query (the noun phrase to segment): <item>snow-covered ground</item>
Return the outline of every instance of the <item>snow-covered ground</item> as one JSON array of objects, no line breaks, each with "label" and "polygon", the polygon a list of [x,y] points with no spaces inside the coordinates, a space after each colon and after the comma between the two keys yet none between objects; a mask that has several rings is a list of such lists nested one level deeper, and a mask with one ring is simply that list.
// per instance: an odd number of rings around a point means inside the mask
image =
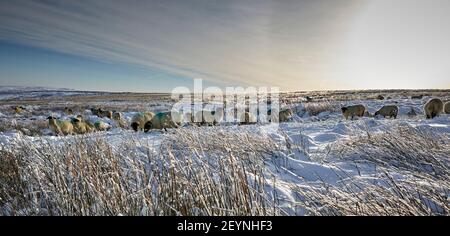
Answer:
[{"label": "snow-covered ground", "polygon": [[[267,178],[276,180],[276,184],[267,184],[266,189],[279,203],[284,214],[292,215],[305,214],[304,208],[297,208],[293,205],[302,200],[293,189],[300,188],[319,188],[325,186],[332,186],[338,189],[347,187],[347,180],[356,182],[362,186],[371,185],[383,185],[382,177],[386,172],[380,171],[380,167],[372,163],[355,162],[352,157],[359,154],[346,152],[338,153],[339,148],[345,147],[345,143],[363,136],[372,135],[379,133],[393,132],[402,127],[409,127],[445,137],[447,143],[441,144],[449,146],[450,136],[450,115],[444,114],[432,120],[427,120],[422,113],[422,107],[429,98],[425,97],[421,99],[359,100],[348,102],[336,102],[336,105],[364,104],[372,114],[384,105],[390,104],[399,106],[400,112],[398,119],[386,119],[378,117],[364,117],[353,120],[345,120],[339,111],[325,111],[315,116],[309,115],[302,104],[288,105],[297,112],[290,122],[285,122],[278,125],[265,125],[261,124],[240,126],[225,124],[219,126],[194,128],[187,125],[179,129],[192,130],[201,134],[208,135],[212,132],[238,133],[245,132],[269,139],[277,145],[277,151],[265,161],[265,174]],[[92,133],[84,136],[88,138],[100,138],[107,141],[113,149],[133,140],[138,140],[135,151],[144,154],[150,149],[154,152],[158,152],[162,149],[159,145],[169,138],[173,138],[174,130],[170,130],[166,132],[154,131],[147,133],[141,132],[137,133],[119,128],[115,122],[105,118],[99,118],[90,114],[88,109],[84,113],[90,121],[94,122],[100,119],[108,123],[111,127],[110,131]],[[73,136],[63,137],[53,136],[50,130],[44,130],[44,136],[28,136],[13,130],[7,130],[0,133],[0,150],[14,149],[19,143],[33,143],[37,145],[43,141],[56,143],[76,138]],[[26,122],[36,120],[45,120],[46,115],[34,116],[0,114],[0,118],[8,122]],[[387,170],[394,179],[399,180],[414,178],[414,173],[393,168]],[[123,116],[128,123],[136,111],[126,111]],[[70,117],[52,110],[51,114],[66,119]],[[418,116],[410,116],[406,115],[412,108],[416,110]],[[27,110],[39,110],[39,106],[35,106]],[[436,213],[441,213],[442,209],[435,209]],[[450,191],[445,198],[450,199]]]}]

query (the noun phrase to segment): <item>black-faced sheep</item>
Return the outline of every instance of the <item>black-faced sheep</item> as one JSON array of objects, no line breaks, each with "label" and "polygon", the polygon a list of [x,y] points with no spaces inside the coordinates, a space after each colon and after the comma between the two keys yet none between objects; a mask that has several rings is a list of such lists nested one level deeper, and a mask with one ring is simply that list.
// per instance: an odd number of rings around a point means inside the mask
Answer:
[{"label": "black-faced sheep", "polygon": [[279,112],[279,121],[281,122],[285,122],[289,121],[292,117],[293,116],[293,112],[292,109],[288,108],[286,109],[284,109]]},{"label": "black-faced sheep", "polygon": [[64,109],[64,113],[68,115],[72,115],[73,114],[73,110],[71,108],[65,107]]},{"label": "black-faced sheep", "polygon": [[[278,117],[277,115],[278,121],[279,122],[285,122],[289,121],[292,117],[294,113],[291,108],[285,108],[278,112]],[[272,116],[272,112],[275,112],[276,115],[276,110],[269,109],[267,114],[269,117],[268,116],[269,121],[272,121],[271,116]]]},{"label": "black-faced sheep", "polygon": [[25,111],[25,107],[21,106],[13,106],[12,108],[13,110],[16,114],[21,113],[24,109]]},{"label": "black-faced sheep", "polygon": [[97,112],[97,116],[101,118],[108,117],[106,118],[112,119],[113,113],[113,112],[108,110],[104,110],[100,108],[99,108]]},{"label": "black-faced sheep", "polygon": [[192,117],[193,122],[196,122],[197,124],[204,125],[216,125],[223,121],[224,115],[224,113],[223,108],[217,108],[216,110],[212,111],[208,110],[204,110],[198,111],[196,112],[194,117]]},{"label": "black-faced sheep", "polygon": [[90,109],[93,115],[98,116],[100,116],[101,110],[100,108],[94,108],[96,107]]},{"label": "black-faced sheep", "polygon": [[131,124],[132,129],[137,132],[137,131],[144,130],[145,124],[152,119],[155,115],[154,113],[150,112],[140,112],[138,113],[137,113],[132,117]]},{"label": "black-faced sheep", "polygon": [[362,105],[355,105],[351,106],[343,107],[341,109],[343,114],[346,120],[349,116],[352,120],[355,116],[361,117],[363,116],[365,111],[365,107]]},{"label": "black-faced sheep", "polygon": [[122,113],[118,112],[113,112],[112,117],[112,119],[117,121],[121,121],[123,116],[122,117]]},{"label": "black-faced sheep", "polygon": [[174,112],[160,112],[153,116],[151,120],[146,122],[144,126],[144,131],[147,132],[152,129],[157,129],[161,130],[162,129],[167,130],[167,128],[178,128],[181,124],[182,120],[182,116],[180,113]]},{"label": "black-faced sheep", "polygon": [[122,113],[118,112],[113,112],[112,119],[116,121],[117,125],[122,128],[126,128],[127,125],[124,119],[123,120],[123,116]]},{"label": "black-faced sheep", "polygon": [[387,117],[396,119],[398,114],[398,110],[399,110],[397,106],[393,105],[388,105],[384,106],[376,112],[375,112],[374,116],[380,115],[384,117]]},{"label": "black-faced sheep", "polygon": [[429,100],[424,107],[424,111],[427,119],[432,119],[435,117],[440,115],[443,111],[444,104],[443,103],[440,99],[436,98]]},{"label": "black-faced sheep", "polygon": [[55,117],[50,116],[47,118],[49,121],[49,126],[51,130],[55,133],[59,135],[62,134],[66,135],[73,134],[73,126],[71,122],[72,121],[62,121],[55,118]]},{"label": "black-faced sheep", "polygon": [[71,123],[72,123],[74,132],[78,134],[83,134],[91,132],[95,129],[89,122],[85,121],[83,117],[80,115],[79,114],[76,118],[72,118]]}]

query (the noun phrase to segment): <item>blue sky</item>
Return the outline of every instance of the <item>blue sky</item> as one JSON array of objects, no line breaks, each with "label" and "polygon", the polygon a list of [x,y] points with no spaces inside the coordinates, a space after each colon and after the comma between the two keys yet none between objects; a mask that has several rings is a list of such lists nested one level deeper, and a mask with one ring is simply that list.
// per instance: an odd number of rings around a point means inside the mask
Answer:
[{"label": "blue sky", "polygon": [[92,90],[149,92],[169,92],[177,86],[192,87],[193,78],[202,78],[205,82],[204,86],[276,86],[283,90],[368,89],[393,88],[425,89],[430,88],[450,88],[450,1],[446,0],[267,0],[224,0],[167,0],[163,1],[149,0],[106,0],[102,1],[88,0],[2,0],[0,4],[0,85],[42,86]]},{"label": "blue sky", "polygon": [[[81,90],[110,91],[163,92],[171,91],[175,85],[191,88],[193,83],[191,79],[173,74],[160,70],[113,62],[105,62],[80,56],[57,52],[50,50],[38,48],[2,41],[0,41],[0,57],[1,85],[16,86],[40,86],[58,88],[67,88]],[[220,86],[220,84],[211,84],[206,81],[205,85],[215,85]]]}]

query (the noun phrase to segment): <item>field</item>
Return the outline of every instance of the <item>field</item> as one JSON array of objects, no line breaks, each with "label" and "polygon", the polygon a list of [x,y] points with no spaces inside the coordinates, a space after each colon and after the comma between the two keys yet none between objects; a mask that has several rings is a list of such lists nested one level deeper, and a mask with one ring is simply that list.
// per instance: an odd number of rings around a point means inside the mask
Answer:
[{"label": "field", "polygon": [[[167,112],[174,103],[169,94],[149,94],[90,92],[36,88],[0,88],[0,215],[450,215],[450,114],[443,114],[433,119],[425,119],[422,106],[432,97],[450,101],[450,90],[431,90],[415,91],[407,90],[333,91],[285,93],[281,95],[281,106],[291,108],[295,115],[288,121],[278,125],[270,124],[198,126],[186,124],[179,128],[165,131],[133,132],[128,125],[120,127],[115,121],[93,115],[89,108],[95,106],[122,112],[127,125],[137,111]],[[109,124],[110,130],[80,135],[57,136],[48,127],[47,116],[53,116],[67,119],[81,113],[93,122],[101,120]],[[395,119],[376,117],[360,117],[354,120],[344,120],[340,107],[354,104],[363,104],[372,114],[384,105],[398,105],[400,115]],[[25,111],[16,114],[10,106],[25,106]],[[74,115],[64,114],[64,107],[72,108]]]}]

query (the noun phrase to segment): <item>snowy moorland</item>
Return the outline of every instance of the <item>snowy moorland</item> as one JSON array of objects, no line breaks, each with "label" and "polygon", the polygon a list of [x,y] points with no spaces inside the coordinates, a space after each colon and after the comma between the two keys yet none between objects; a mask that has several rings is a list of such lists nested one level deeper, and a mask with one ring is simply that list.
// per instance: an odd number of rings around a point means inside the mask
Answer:
[{"label": "snowy moorland", "polygon": [[[450,99],[448,91],[423,92],[423,97],[410,98],[413,91],[379,91],[364,93],[352,92],[301,94],[284,94],[282,106],[291,108],[295,114],[287,123],[269,124],[198,126],[186,124],[179,128],[165,131],[135,132],[107,118],[100,118],[92,114],[88,107],[96,105],[121,111],[127,124],[136,112],[145,110],[156,112],[170,109],[172,101],[165,96],[155,97],[127,95],[108,96],[89,94],[64,96],[54,95],[46,100],[41,97],[25,102],[9,98],[0,103],[0,215],[450,215],[450,114],[443,114],[433,119],[424,119],[423,106],[432,96],[446,101]],[[93,122],[101,120],[109,124],[109,130],[80,135],[56,136],[48,127],[46,118],[51,115],[64,119],[68,119],[80,113]],[[344,120],[340,106],[362,103],[372,114],[384,105],[392,104],[399,106],[399,116],[395,119],[376,117],[360,117],[354,120]],[[13,113],[11,105],[21,105],[26,108],[22,113]],[[63,107],[74,108],[74,115],[64,114]]]}]

